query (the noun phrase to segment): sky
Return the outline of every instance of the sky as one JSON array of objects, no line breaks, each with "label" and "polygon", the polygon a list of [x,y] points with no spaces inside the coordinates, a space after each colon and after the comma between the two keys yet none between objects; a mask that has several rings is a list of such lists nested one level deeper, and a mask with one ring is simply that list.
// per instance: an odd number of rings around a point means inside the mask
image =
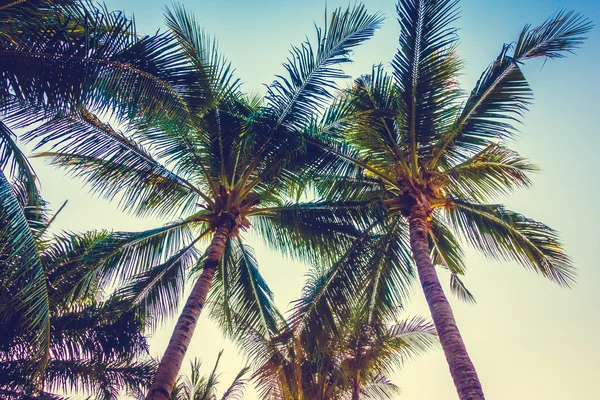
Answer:
[{"label": "sky", "polygon": [[[600,346],[596,338],[600,328],[600,297],[598,260],[600,209],[595,200],[600,198],[600,167],[597,158],[600,141],[597,124],[600,52],[600,28],[595,28],[583,48],[565,59],[527,64],[524,70],[536,96],[521,128],[521,137],[509,145],[542,168],[542,172],[533,177],[535,186],[532,190],[520,191],[503,200],[507,207],[547,224],[558,230],[578,270],[578,283],[570,290],[561,288],[514,263],[489,261],[470,249],[466,252],[468,271],[464,280],[477,299],[477,305],[464,304],[448,294],[464,340],[478,372],[488,400],[521,399],[594,399],[600,392]],[[221,52],[231,61],[247,92],[264,92],[263,84],[271,82],[275,74],[284,73],[282,65],[292,44],[299,44],[314,33],[313,21],[322,26],[325,10],[348,5],[348,1],[286,0],[280,1],[189,0],[183,2],[205,28],[219,40]],[[499,52],[503,43],[512,42],[526,23],[539,24],[559,8],[575,9],[600,24],[600,2],[593,0],[462,0],[461,19],[455,23],[459,29],[460,43],[459,52],[466,65],[460,82],[463,89],[470,91],[480,74]],[[45,197],[56,208],[68,198],[69,204],[56,222],[55,228],[77,231],[103,228],[113,230],[139,230],[160,226],[168,221],[135,218],[119,211],[116,204],[89,195],[87,187],[34,159]],[[399,398],[415,400],[457,398],[442,351],[435,350],[404,365],[393,378],[404,391]],[[372,64],[389,64],[398,46],[399,27],[395,17],[395,2],[391,0],[365,1],[369,11],[381,11],[386,17],[385,23],[372,40],[355,51],[353,64],[345,70],[352,78],[368,72]],[[264,248],[256,238],[250,237],[249,242],[256,248],[261,270],[274,292],[276,304],[284,311],[299,294],[309,267],[283,258]],[[199,357],[208,371],[220,349],[225,349],[221,370],[223,383],[229,382],[245,362],[234,346],[225,340],[217,327],[204,316],[200,321],[188,353],[188,359]],[[164,0],[110,0],[107,7],[135,14],[138,31],[147,35],[164,28],[163,15]],[[152,355],[160,356],[166,346],[175,321],[169,319],[150,338]],[[405,315],[429,315],[419,288],[415,286]],[[258,399],[254,390],[247,390],[246,400]],[[447,286],[448,276],[440,272],[442,282]]]}]

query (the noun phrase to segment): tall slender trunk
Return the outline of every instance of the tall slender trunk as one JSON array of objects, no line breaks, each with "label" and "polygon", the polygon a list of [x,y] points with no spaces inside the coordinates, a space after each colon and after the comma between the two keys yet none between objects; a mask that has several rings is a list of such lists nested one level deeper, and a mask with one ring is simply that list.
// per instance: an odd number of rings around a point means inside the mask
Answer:
[{"label": "tall slender trunk", "polygon": [[353,380],[353,385],[352,400],[360,400],[360,370],[357,369],[354,375]]},{"label": "tall slender trunk", "polygon": [[475,368],[469,356],[458,328],[450,305],[444,293],[431,260],[429,250],[427,214],[424,207],[417,204],[411,208],[409,217],[410,243],[415,260],[421,284],[451,373],[456,389],[461,400],[484,400],[484,394]]},{"label": "tall slender trunk", "polygon": [[222,257],[230,231],[233,227],[233,221],[229,218],[223,218],[220,223],[209,247],[202,274],[196,282],[188,298],[180,316],[176,324],[167,348],[162,358],[145,400],[165,400],[169,399],[174,386],[184,358],[189,345],[212,283],[216,268]]}]

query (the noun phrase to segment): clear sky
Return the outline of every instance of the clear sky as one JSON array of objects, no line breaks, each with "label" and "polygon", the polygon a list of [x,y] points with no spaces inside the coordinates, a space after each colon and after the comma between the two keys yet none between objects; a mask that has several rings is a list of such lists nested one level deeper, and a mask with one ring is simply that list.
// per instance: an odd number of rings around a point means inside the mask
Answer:
[{"label": "clear sky", "polygon": [[[478,301],[476,305],[468,305],[450,298],[468,349],[477,368],[488,400],[523,399],[563,400],[600,398],[600,348],[597,337],[600,330],[600,269],[598,263],[600,210],[594,199],[600,198],[600,169],[597,159],[600,143],[597,125],[600,53],[600,28],[596,28],[583,48],[565,60],[532,63],[524,69],[535,94],[535,100],[522,127],[522,137],[511,146],[542,167],[543,172],[534,177],[535,189],[514,194],[504,201],[507,206],[558,229],[579,271],[578,284],[571,290],[562,289],[513,263],[490,262],[473,251],[467,253],[469,270],[465,280]],[[219,39],[221,50],[232,62],[247,91],[263,91],[262,84],[272,81],[274,75],[283,72],[281,63],[287,57],[290,44],[298,44],[314,32],[313,21],[322,24],[326,2],[322,0],[196,0],[183,3],[192,10],[204,26]],[[469,91],[481,72],[496,56],[504,42],[514,41],[525,23],[539,24],[558,8],[576,9],[600,24],[600,0],[462,0],[462,18],[457,23],[461,40],[460,53],[466,65],[460,84]],[[81,183],[35,161],[45,196],[57,208],[66,198],[71,203],[56,222],[56,227],[76,231],[100,228],[119,230],[139,230],[162,225],[165,221],[136,219],[117,211],[116,204],[91,197]],[[401,398],[416,400],[457,398],[441,349],[406,364],[393,379],[404,390]],[[355,62],[346,72],[355,77],[369,71],[372,63],[389,63],[397,48],[398,27],[393,0],[365,1],[371,11],[381,10],[387,17],[384,26],[371,41],[355,52]],[[300,292],[308,266],[281,259],[252,240],[256,247],[261,269],[275,293],[277,304],[283,311]],[[223,381],[228,382],[244,363],[234,346],[222,339],[220,329],[202,317],[187,357],[200,357],[208,370],[221,347],[226,350],[222,365]],[[151,33],[164,28],[163,15],[164,0],[109,0],[108,7],[134,13],[140,33]],[[162,354],[172,330],[173,321],[168,321],[151,339],[152,355]],[[428,314],[421,291],[416,286],[406,315]],[[329,9],[347,5],[348,1],[327,1]],[[257,399],[255,392],[249,389],[245,400]],[[448,277],[442,273],[441,279],[447,283]]]}]

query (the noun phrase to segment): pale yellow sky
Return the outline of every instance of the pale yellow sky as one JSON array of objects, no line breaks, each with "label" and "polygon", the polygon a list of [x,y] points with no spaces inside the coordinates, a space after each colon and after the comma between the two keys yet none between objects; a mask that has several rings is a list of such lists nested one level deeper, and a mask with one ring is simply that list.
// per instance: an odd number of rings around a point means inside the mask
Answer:
[{"label": "pale yellow sky", "polygon": [[[563,400],[578,399],[600,399],[600,347],[596,338],[600,328],[600,290],[600,272],[597,259],[600,213],[595,201],[600,195],[598,152],[600,145],[597,125],[600,53],[600,36],[596,28],[583,50],[565,60],[549,61],[541,71],[541,62],[524,69],[537,97],[522,129],[523,137],[513,147],[542,167],[544,172],[534,177],[535,189],[506,198],[507,206],[550,225],[561,232],[565,244],[579,271],[578,284],[571,290],[565,290],[512,263],[492,263],[472,251],[467,251],[469,271],[465,280],[479,302],[470,306],[451,298],[458,323],[481,379],[488,400],[525,399]],[[290,43],[298,43],[313,32],[312,20],[321,21],[325,2],[313,0],[261,1],[183,1],[220,41],[222,51],[233,63],[248,90],[262,91],[261,84],[271,81],[275,73],[281,73]],[[462,1],[463,16],[460,21],[461,53],[467,64],[462,86],[469,91],[478,75],[497,54],[503,42],[515,40],[519,31],[526,22],[539,23],[559,7],[579,9],[595,21],[600,22],[600,6],[596,0],[527,0],[479,1]],[[78,231],[92,229],[137,230],[155,227],[167,221],[139,220],[116,211],[116,205],[90,197],[79,181],[74,181],[35,160],[34,164],[41,180],[45,197],[56,207],[69,198],[69,204],[54,227]],[[407,364],[393,380],[404,389],[403,399],[420,400],[457,398],[442,353],[438,350]],[[261,246],[257,240],[249,239],[256,249],[262,272],[273,289],[278,306],[284,310],[300,293],[307,267],[281,258]],[[369,10],[381,10],[389,17],[374,40],[356,52],[355,63],[348,72],[355,76],[368,72],[371,64],[391,61],[397,44],[398,27],[395,18],[393,0],[366,1]],[[187,357],[201,357],[206,368],[211,367],[219,350],[225,348],[222,366],[223,382],[229,382],[243,364],[234,346],[224,341],[218,327],[202,317]],[[162,1],[114,0],[108,2],[109,8],[124,8],[135,13],[140,32],[151,33],[162,26]],[[151,353],[157,356],[164,350],[172,329],[172,322],[168,322],[151,339]],[[428,315],[420,289],[415,287],[413,298],[407,308],[407,315]],[[341,1],[328,1],[329,8],[348,3]],[[248,390],[246,400],[258,399],[253,391]]]}]

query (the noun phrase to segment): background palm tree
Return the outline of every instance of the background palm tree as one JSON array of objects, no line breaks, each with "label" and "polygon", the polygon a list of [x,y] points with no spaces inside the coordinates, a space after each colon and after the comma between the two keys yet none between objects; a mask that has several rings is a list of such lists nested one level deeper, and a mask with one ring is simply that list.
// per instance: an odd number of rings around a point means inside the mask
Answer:
[{"label": "background palm tree", "polygon": [[[493,259],[515,260],[565,287],[573,282],[574,272],[569,258],[564,254],[556,232],[547,226],[493,203],[501,195],[530,184],[528,173],[535,171],[535,167],[506,146],[504,140],[513,137],[517,131],[513,124],[520,119],[531,99],[531,91],[521,70],[522,63],[535,57],[559,58],[581,45],[592,24],[575,12],[560,11],[536,28],[526,26],[515,43],[503,46],[496,60],[485,70],[470,95],[464,96],[457,84],[461,63],[456,53],[457,34],[451,24],[458,16],[457,1],[400,0],[397,7],[401,27],[400,48],[392,63],[393,75],[388,75],[381,66],[374,67],[372,73],[358,79],[309,131],[307,141],[317,148],[329,150],[329,157],[313,172],[319,192],[332,201],[351,202],[352,207],[376,207],[383,217],[369,226],[368,232],[377,234],[382,239],[376,242],[360,237],[314,290],[313,300],[298,304],[298,315],[312,308],[336,309],[338,313],[349,313],[346,301],[384,296],[388,301],[379,303],[387,308],[412,272],[403,249],[411,249],[416,263],[418,274],[458,392],[461,399],[484,399],[482,388],[457,327],[453,314],[436,274],[434,263],[452,271],[451,288],[465,298],[472,298],[459,277],[465,270],[462,250],[455,233]],[[334,285],[339,289],[321,297],[321,292]]]},{"label": "background palm tree", "polygon": [[[93,184],[93,189],[109,198],[120,196],[122,207],[140,216],[149,215],[185,217],[162,228],[138,233],[117,233],[95,248],[96,255],[107,267],[96,272],[104,277],[129,282],[118,294],[132,298],[138,312],[164,317],[173,314],[182,295],[185,271],[195,264],[202,271],[186,302],[147,398],[168,398],[218,266],[224,255],[234,270],[222,269],[224,283],[236,282],[244,293],[237,298],[252,306],[244,309],[246,320],[261,320],[264,329],[273,329],[277,315],[272,315],[265,302],[269,295],[263,288],[264,284],[253,264],[253,256],[238,234],[250,227],[251,221],[262,236],[272,247],[305,260],[334,259],[343,243],[349,243],[358,231],[352,210],[333,211],[319,203],[296,203],[288,201],[295,193],[289,188],[296,179],[298,170],[319,156],[315,153],[307,153],[299,128],[310,122],[329,98],[336,79],[345,77],[338,65],[349,62],[351,49],[370,38],[382,19],[379,14],[370,14],[361,5],[334,11],[325,27],[317,30],[317,43],[294,48],[286,66],[290,78],[280,77],[268,87],[266,100],[244,96],[229,64],[218,52],[216,44],[184,9],[177,6],[167,12],[167,24],[181,54],[174,55],[162,66],[169,71],[189,66],[189,73],[176,82],[164,81],[185,103],[182,113],[140,115],[131,122],[126,133],[119,132],[86,109],[80,109],[66,117],[59,116],[29,133],[27,138],[44,137],[40,145],[54,143],[54,151],[41,154]],[[210,237],[210,245],[204,254],[197,250],[197,245]]]},{"label": "background palm tree", "polygon": [[31,318],[28,314],[29,310],[14,307],[13,299],[21,295],[24,287],[19,280],[14,281],[12,270],[20,270],[17,258],[4,264],[0,271],[0,374],[0,396],[8,398],[63,399],[57,392],[75,391],[92,394],[99,399],[116,399],[120,391],[124,389],[131,393],[142,391],[149,383],[156,365],[148,357],[148,347],[141,331],[145,324],[133,312],[129,312],[124,300],[113,296],[101,300],[105,289],[99,280],[89,279],[88,272],[97,266],[85,263],[85,253],[107,232],[92,232],[81,235],[68,235],[48,236],[47,229],[52,220],[47,218],[45,210],[31,214],[27,222],[35,239],[35,246],[42,269],[44,285],[40,297],[48,300],[49,323],[46,353],[42,369],[40,369],[38,342],[34,338],[38,333],[24,328],[21,320]]},{"label": "background palm tree", "polygon": [[[48,294],[45,285],[43,268],[36,246],[36,236],[27,220],[43,206],[35,173],[18,144],[14,128],[41,122],[58,115],[64,115],[87,107],[100,112],[111,112],[116,115],[132,116],[141,109],[147,114],[158,115],[176,113],[177,99],[172,92],[165,91],[164,80],[170,79],[166,74],[179,72],[167,71],[158,79],[147,71],[155,70],[162,57],[170,58],[172,46],[164,37],[139,38],[135,33],[133,21],[119,12],[112,12],[89,3],[69,0],[43,1],[0,1],[0,171],[0,243],[2,255],[2,272],[8,281],[23,286],[11,299],[11,306],[25,310],[19,322],[38,334],[33,338],[40,352],[39,357],[43,364],[48,352],[50,321]],[[163,103],[159,108],[156,102]]]},{"label": "background palm tree", "polygon": [[[294,313],[287,321],[280,319],[278,328],[266,335],[258,323],[250,323],[242,317],[243,303],[237,303],[232,307],[223,302],[227,293],[218,285],[210,297],[211,315],[227,328],[226,332],[241,346],[256,369],[252,376],[258,388],[261,398],[277,400],[352,400],[361,398],[376,399],[393,399],[400,389],[387,378],[396,368],[411,358],[427,351],[437,344],[437,338],[432,325],[421,318],[401,319],[399,306],[389,312],[382,318],[369,320],[364,304],[354,303],[350,316],[329,315],[336,330],[323,329],[316,317],[319,311],[315,309],[307,311],[313,315],[309,320],[317,323],[298,324],[299,316]],[[300,302],[306,302],[310,298],[314,288],[324,277],[315,269],[313,277],[309,279]]]},{"label": "background palm tree", "polygon": [[200,374],[201,363],[196,359],[191,362],[191,377],[186,377],[180,376],[171,394],[170,400],[242,400],[244,392],[247,381],[244,377],[250,368],[246,367],[239,371],[232,382],[220,398],[218,395],[216,386],[219,384],[219,373],[217,373],[219,364],[223,351],[220,351],[214,366],[211,372],[207,377]]}]

